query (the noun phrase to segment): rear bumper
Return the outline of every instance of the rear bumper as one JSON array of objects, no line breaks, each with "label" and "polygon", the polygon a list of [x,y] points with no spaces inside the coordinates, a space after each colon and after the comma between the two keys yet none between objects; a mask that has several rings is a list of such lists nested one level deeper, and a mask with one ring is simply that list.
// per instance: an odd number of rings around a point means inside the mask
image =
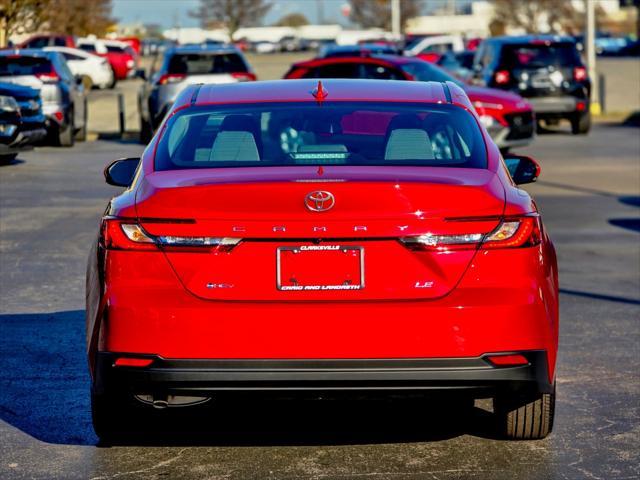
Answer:
[{"label": "rear bumper", "polygon": [[46,130],[43,128],[37,128],[35,129],[19,131],[14,140],[8,144],[4,144],[0,143],[0,154],[8,154],[17,153],[32,148],[33,144],[40,142],[46,137]]},{"label": "rear bumper", "polygon": [[537,118],[543,118],[546,116],[557,116],[559,115],[573,113],[577,111],[579,102],[585,104],[585,108],[583,111],[588,110],[588,102],[584,99],[579,98],[572,96],[561,96],[557,97],[531,97],[526,99],[532,106]]},{"label": "rear bumper", "polygon": [[[167,359],[151,355],[131,355],[103,352],[97,355],[94,382],[94,393],[115,392],[140,395],[168,394],[173,395],[196,395],[209,396],[215,392],[238,391],[280,391],[383,390],[406,391],[429,390],[446,392],[463,390],[476,395],[490,395],[498,391],[522,391],[551,392],[552,386],[549,380],[546,351],[541,350],[518,352],[527,358],[528,364],[519,366],[499,367],[492,365],[486,355],[466,358],[390,359],[329,359],[293,360],[253,359],[249,360]],[[122,356],[151,359],[152,363],[145,367],[129,367],[115,366],[115,360]]]}]

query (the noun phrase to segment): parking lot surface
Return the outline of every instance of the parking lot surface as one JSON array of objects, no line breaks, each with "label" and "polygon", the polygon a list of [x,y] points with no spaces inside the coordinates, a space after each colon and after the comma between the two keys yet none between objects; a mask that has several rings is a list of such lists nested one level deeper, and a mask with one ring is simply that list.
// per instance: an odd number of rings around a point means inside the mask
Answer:
[{"label": "parking lot surface", "polygon": [[[274,478],[343,479],[347,478],[440,479],[631,479],[640,477],[640,321],[640,136],[635,128],[598,124],[586,138],[559,132],[540,135],[534,145],[521,151],[538,159],[543,167],[540,182],[528,187],[538,202],[559,255],[561,291],[561,330],[558,372],[558,405],[555,431],[544,441],[507,442],[496,439],[486,402],[478,402],[469,419],[441,406],[414,399],[247,400],[169,417],[168,427],[119,446],[98,445],[90,424],[89,381],[84,354],[84,274],[86,258],[106,202],[119,191],[103,183],[102,170],[114,158],[140,155],[144,147],[130,140],[94,140],[69,149],[41,148],[21,155],[13,164],[0,167],[0,478],[72,479],[151,478],[265,479]],[[106,93],[94,95],[90,119],[95,125],[112,125],[99,105],[107,106]],[[129,97],[127,105],[136,100],[134,82],[119,86]],[[135,114],[129,114],[127,129],[137,128]]]}]

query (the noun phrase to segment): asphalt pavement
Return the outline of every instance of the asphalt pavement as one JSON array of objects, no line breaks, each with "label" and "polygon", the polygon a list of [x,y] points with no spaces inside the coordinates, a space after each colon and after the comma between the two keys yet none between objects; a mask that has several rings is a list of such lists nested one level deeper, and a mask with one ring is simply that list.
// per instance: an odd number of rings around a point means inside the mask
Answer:
[{"label": "asphalt pavement", "polygon": [[554,432],[544,441],[510,442],[496,439],[486,402],[479,402],[468,419],[441,405],[403,399],[248,400],[172,416],[164,433],[156,423],[150,434],[118,447],[99,445],[90,425],[88,376],[84,351],[84,275],[86,258],[107,200],[119,190],[104,183],[101,170],[112,159],[141,154],[143,147],[130,141],[97,140],[67,148],[42,148],[20,155],[15,163],[0,167],[0,479],[128,479],[132,478],[285,479],[596,479],[616,480],[640,478],[640,131],[636,128],[598,124],[586,138],[559,132],[540,135],[534,145],[521,151],[539,159],[543,170],[539,183],[526,188],[534,194],[559,254],[561,291],[561,320],[557,414]]}]

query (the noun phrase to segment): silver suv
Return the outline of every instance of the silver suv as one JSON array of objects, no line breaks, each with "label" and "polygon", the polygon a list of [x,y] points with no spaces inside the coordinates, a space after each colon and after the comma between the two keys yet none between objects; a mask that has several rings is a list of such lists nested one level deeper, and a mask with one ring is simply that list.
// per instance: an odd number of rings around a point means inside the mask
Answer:
[{"label": "silver suv", "polygon": [[200,45],[175,47],[166,51],[161,66],[157,56],[154,60],[149,77],[141,89],[139,96],[139,106],[141,126],[141,132],[140,139],[142,143],[147,143],[182,89],[191,84],[206,83],[228,83],[257,80],[255,75],[241,52],[233,46],[215,46],[204,44]]},{"label": "silver suv", "polygon": [[32,49],[0,50],[0,81],[28,86],[39,90],[42,101],[42,110],[46,117],[46,127],[48,136],[53,143],[65,146],[73,146],[75,139],[84,140],[86,136],[86,95],[80,79],[74,77],[61,53]]}]

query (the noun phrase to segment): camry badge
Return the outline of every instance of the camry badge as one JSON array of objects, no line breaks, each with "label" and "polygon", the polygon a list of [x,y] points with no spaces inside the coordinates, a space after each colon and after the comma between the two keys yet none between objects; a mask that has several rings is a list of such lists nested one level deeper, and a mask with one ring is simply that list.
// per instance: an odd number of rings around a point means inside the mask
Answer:
[{"label": "camry badge", "polygon": [[313,191],[306,195],[305,200],[305,205],[309,210],[317,212],[326,211],[332,208],[335,203],[335,199],[332,193],[325,191]]}]

